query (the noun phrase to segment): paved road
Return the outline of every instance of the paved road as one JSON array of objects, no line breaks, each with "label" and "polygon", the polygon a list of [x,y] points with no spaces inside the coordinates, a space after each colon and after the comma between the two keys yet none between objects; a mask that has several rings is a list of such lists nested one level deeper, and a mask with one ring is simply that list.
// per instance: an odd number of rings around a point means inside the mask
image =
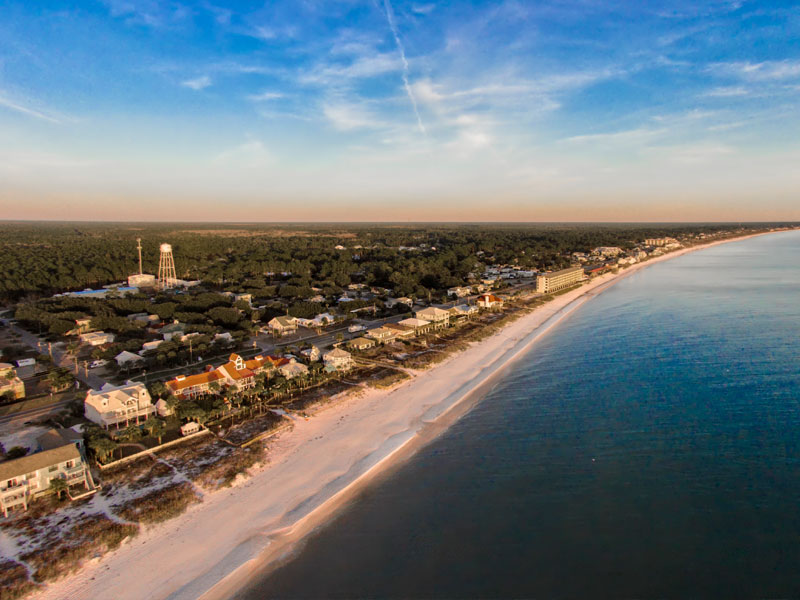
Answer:
[{"label": "paved road", "polygon": [[68,399],[59,401],[37,408],[21,411],[0,417],[0,425],[18,422],[22,424],[28,421],[33,421],[45,416],[53,414],[57,414],[63,410],[74,399]]},{"label": "paved road", "polygon": [[[106,382],[101,378],[90,371],[88,376],[83,368],[79,366],[76,373],[75,363],[74,359],[70,357],[61,343],[53,344],[52,345],[52,356],[55,365],[69,369],[76,377],[80,381],[86,386],[96,389],[100,389]],[[9,329],[20,336],[21,341],[38,352],[44,354],[48,352],[48,344],[35,335],[13,324],[7,319],[0,319]]]}]

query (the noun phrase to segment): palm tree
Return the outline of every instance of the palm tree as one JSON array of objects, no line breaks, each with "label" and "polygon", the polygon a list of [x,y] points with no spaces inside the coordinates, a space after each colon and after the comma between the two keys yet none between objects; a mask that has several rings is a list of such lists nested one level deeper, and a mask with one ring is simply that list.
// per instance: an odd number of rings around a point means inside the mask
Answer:
[{"label": "palm tree", "polygon": [[61,477],[57,477],[50,480],[49,487],[50,491],[54,492],[59,500],[62,498],[62,494],[68,490],[68,485],[65,479],[59,478]]},{"label": "palm tree", "polygon": [[147,421],[147,426],[151,436],[157,437],[158,443],[160,446],[162,442],[162,437],[166,430],[166,425],[163,420],[154,418]]}]

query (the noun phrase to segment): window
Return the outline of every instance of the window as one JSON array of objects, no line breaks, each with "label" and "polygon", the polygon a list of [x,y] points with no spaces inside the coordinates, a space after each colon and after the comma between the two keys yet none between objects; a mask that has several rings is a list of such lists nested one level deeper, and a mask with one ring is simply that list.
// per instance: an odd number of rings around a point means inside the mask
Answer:
[{"label": "window", "polygon": [[67,469],[71,469],[74,465],[74,461],[71,460],[66,463],[66,467]]},{"label": "window", "polygon": [[58,469],[58,465],[52,465],[48,467],[48,472],[53,473],[51,472],[56,472]]}]

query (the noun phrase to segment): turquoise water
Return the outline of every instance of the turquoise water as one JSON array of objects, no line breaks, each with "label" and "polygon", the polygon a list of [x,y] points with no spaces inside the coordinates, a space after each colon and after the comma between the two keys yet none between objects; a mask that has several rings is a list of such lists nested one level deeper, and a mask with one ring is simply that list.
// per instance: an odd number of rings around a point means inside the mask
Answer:
[{"label": "turquoise water", "polygon": [[477,407],[385,480],[371,487],[333,522],[313,536],[294,560],[254,584],[242,598],[392,597],[397,598],[525,597],[568,598],[800,597],[800,232],[789,232],[727,244],[671,260],[636,273],[584,305],[540,342]]}]

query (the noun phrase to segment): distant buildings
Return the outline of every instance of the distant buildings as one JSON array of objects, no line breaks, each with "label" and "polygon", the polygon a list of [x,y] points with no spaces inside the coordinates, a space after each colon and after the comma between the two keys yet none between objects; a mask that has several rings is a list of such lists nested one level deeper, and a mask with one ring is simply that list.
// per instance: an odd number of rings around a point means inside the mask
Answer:
[{"label": "distant buildings", "polygon": [[114,386],[107,383],[100,391],[90,390],[87,394],[84,403],[84,414],[87,419],[105,428],[127,426],[132,422],[138,424],[140,420],[146,420],[156,412],[156,408],[153,404],[148,390],[143,383],[130,382],[121,386]]},{"label": "distant buildings", "polygon": [[537,292],[544,293],[551,293],[571,286],[583,280],[584,272],[582,267],[577,266],[553,272],[541,274],[537,278]]},{"label": "distant buildings", "polygon": [[677,243],[676,239],[669,237],[663,237],[661,238],[647,238],[644,242],[646,246],[662,247],[672,243]]}]

